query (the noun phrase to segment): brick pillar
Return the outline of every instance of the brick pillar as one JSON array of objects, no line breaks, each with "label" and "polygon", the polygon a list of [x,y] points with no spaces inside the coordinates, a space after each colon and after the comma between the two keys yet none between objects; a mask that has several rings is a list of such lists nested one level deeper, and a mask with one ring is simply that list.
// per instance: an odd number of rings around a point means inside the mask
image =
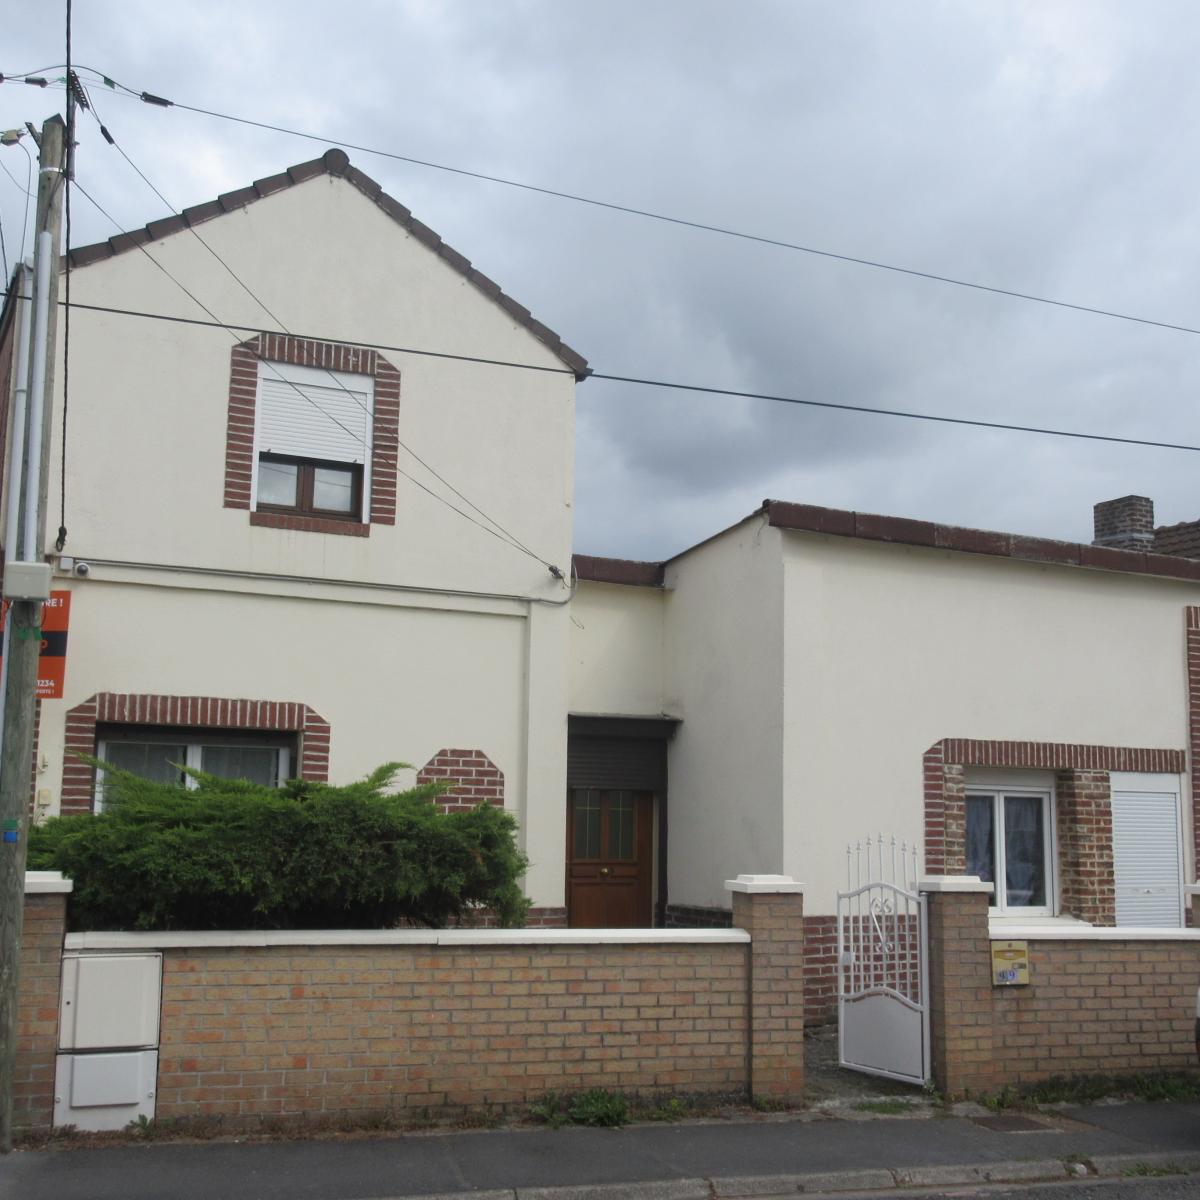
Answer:
[{"label": "brick pillar", "polygon": [[17,1048],[13,1087],[13,1122],[15,1130],[46,1130],[52,1127],[63,946],[66,922],[66,899],[73,885],[57,872],[27,872],[17,1002]]},{"label": "brick pillar", "polygon": [[803,886],[786,875],[741,875],[725,884],[732,893],[733,925],[750,933],[748,980],[748,1089],[751,1095],[791,1101],[802,1100],[804,1077],[804,959]]},{"label": "brick pillar", "polygon": [[939,1092],[950,1097],[994,1091],[995,1065],[993,1058],[992,995],[988,908],[992,887],[975,877],[948,876],[922,881],[919,888],[927,895],[929,924],[929,987],[932,1075]]}]

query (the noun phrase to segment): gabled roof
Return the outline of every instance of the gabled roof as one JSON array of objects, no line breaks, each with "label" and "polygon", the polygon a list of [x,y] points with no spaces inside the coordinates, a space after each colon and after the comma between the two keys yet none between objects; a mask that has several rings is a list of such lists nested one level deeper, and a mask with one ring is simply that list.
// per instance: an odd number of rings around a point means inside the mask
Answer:
[{"label": "gabled roof", "polygon": [[590,372],[585,359],[486,276],[395,199],[383,191],[380,184],[350,164],[348,157],[341,149],[331,149],[316,159],[295,165],[279,174],[255,181],[252,185],[220,195],[217,199],[185,209],[181,214],[169,216],[101,242],[69,250],[71,268],[81,267],[116,256],[138,246],[184,230],[245,207],[272,194],[321,175],[343,177],[410,234],[435,253],[547,347],[582,381]]}]

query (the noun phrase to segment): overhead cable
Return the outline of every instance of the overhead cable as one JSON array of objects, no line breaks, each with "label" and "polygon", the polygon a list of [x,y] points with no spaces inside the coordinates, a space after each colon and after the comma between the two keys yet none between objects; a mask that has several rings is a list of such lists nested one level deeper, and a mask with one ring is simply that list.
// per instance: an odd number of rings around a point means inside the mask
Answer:
[{"label": "overhead cable", "polygon": [[[1200,452],[1200,445],[1152,439],[986,420],[817,399],[612,373],[594,372],[589,379],[671,390],[685,391],[738,399],[751,399],[872,416],[881,416],[995,430],[1161,449]],[[294,335],[304,340],[331,341],[346,346],[514,369],[575,376],[570,368],[560,368],[378,343],[363,343],[317,333],[301,333]],[[203,320],[174,315],[75,302],[76,309],[128,317],[239,331],[245,333],[269,334],[275,331],[245,324]]]}]

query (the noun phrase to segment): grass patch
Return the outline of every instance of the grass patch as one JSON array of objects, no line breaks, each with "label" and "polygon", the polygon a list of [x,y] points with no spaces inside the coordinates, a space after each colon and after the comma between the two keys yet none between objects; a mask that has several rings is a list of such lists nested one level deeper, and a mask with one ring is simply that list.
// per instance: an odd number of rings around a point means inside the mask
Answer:
[{"label": "grass patch", "polygon": [[1087,1104],[1106,1099],[1126,1099],[1150,1102],[1200,1102],[1200,1074],[1186,1071],[1165,1071],[1117,1075],[1061,1076],[1021,1088],[1009,1086],[994,1094],[976,1097],[979,1103],[994,1112],[1053,1104]]},{"label": "grass patch", "polygon": [[1122,1170],[1122,1176],[1134,1178],[1143,1177],[1158,1177],[1177,1176],[1189,1174],[1187,1170],[1174,1163],[1157,1164],[1145,1163],[1136,1163]]}]

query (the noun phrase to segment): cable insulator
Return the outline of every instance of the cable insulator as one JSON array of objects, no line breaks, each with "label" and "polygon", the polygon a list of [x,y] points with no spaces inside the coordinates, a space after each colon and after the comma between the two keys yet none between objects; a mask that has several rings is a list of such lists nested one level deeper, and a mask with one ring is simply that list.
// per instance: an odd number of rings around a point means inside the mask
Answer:
[{"label": "cable insulator", "polygon": [[174,102],[168,99],[144,91],[140,93],[140,99],[147,103],[159,106],[166,107],[174,106]]}]

